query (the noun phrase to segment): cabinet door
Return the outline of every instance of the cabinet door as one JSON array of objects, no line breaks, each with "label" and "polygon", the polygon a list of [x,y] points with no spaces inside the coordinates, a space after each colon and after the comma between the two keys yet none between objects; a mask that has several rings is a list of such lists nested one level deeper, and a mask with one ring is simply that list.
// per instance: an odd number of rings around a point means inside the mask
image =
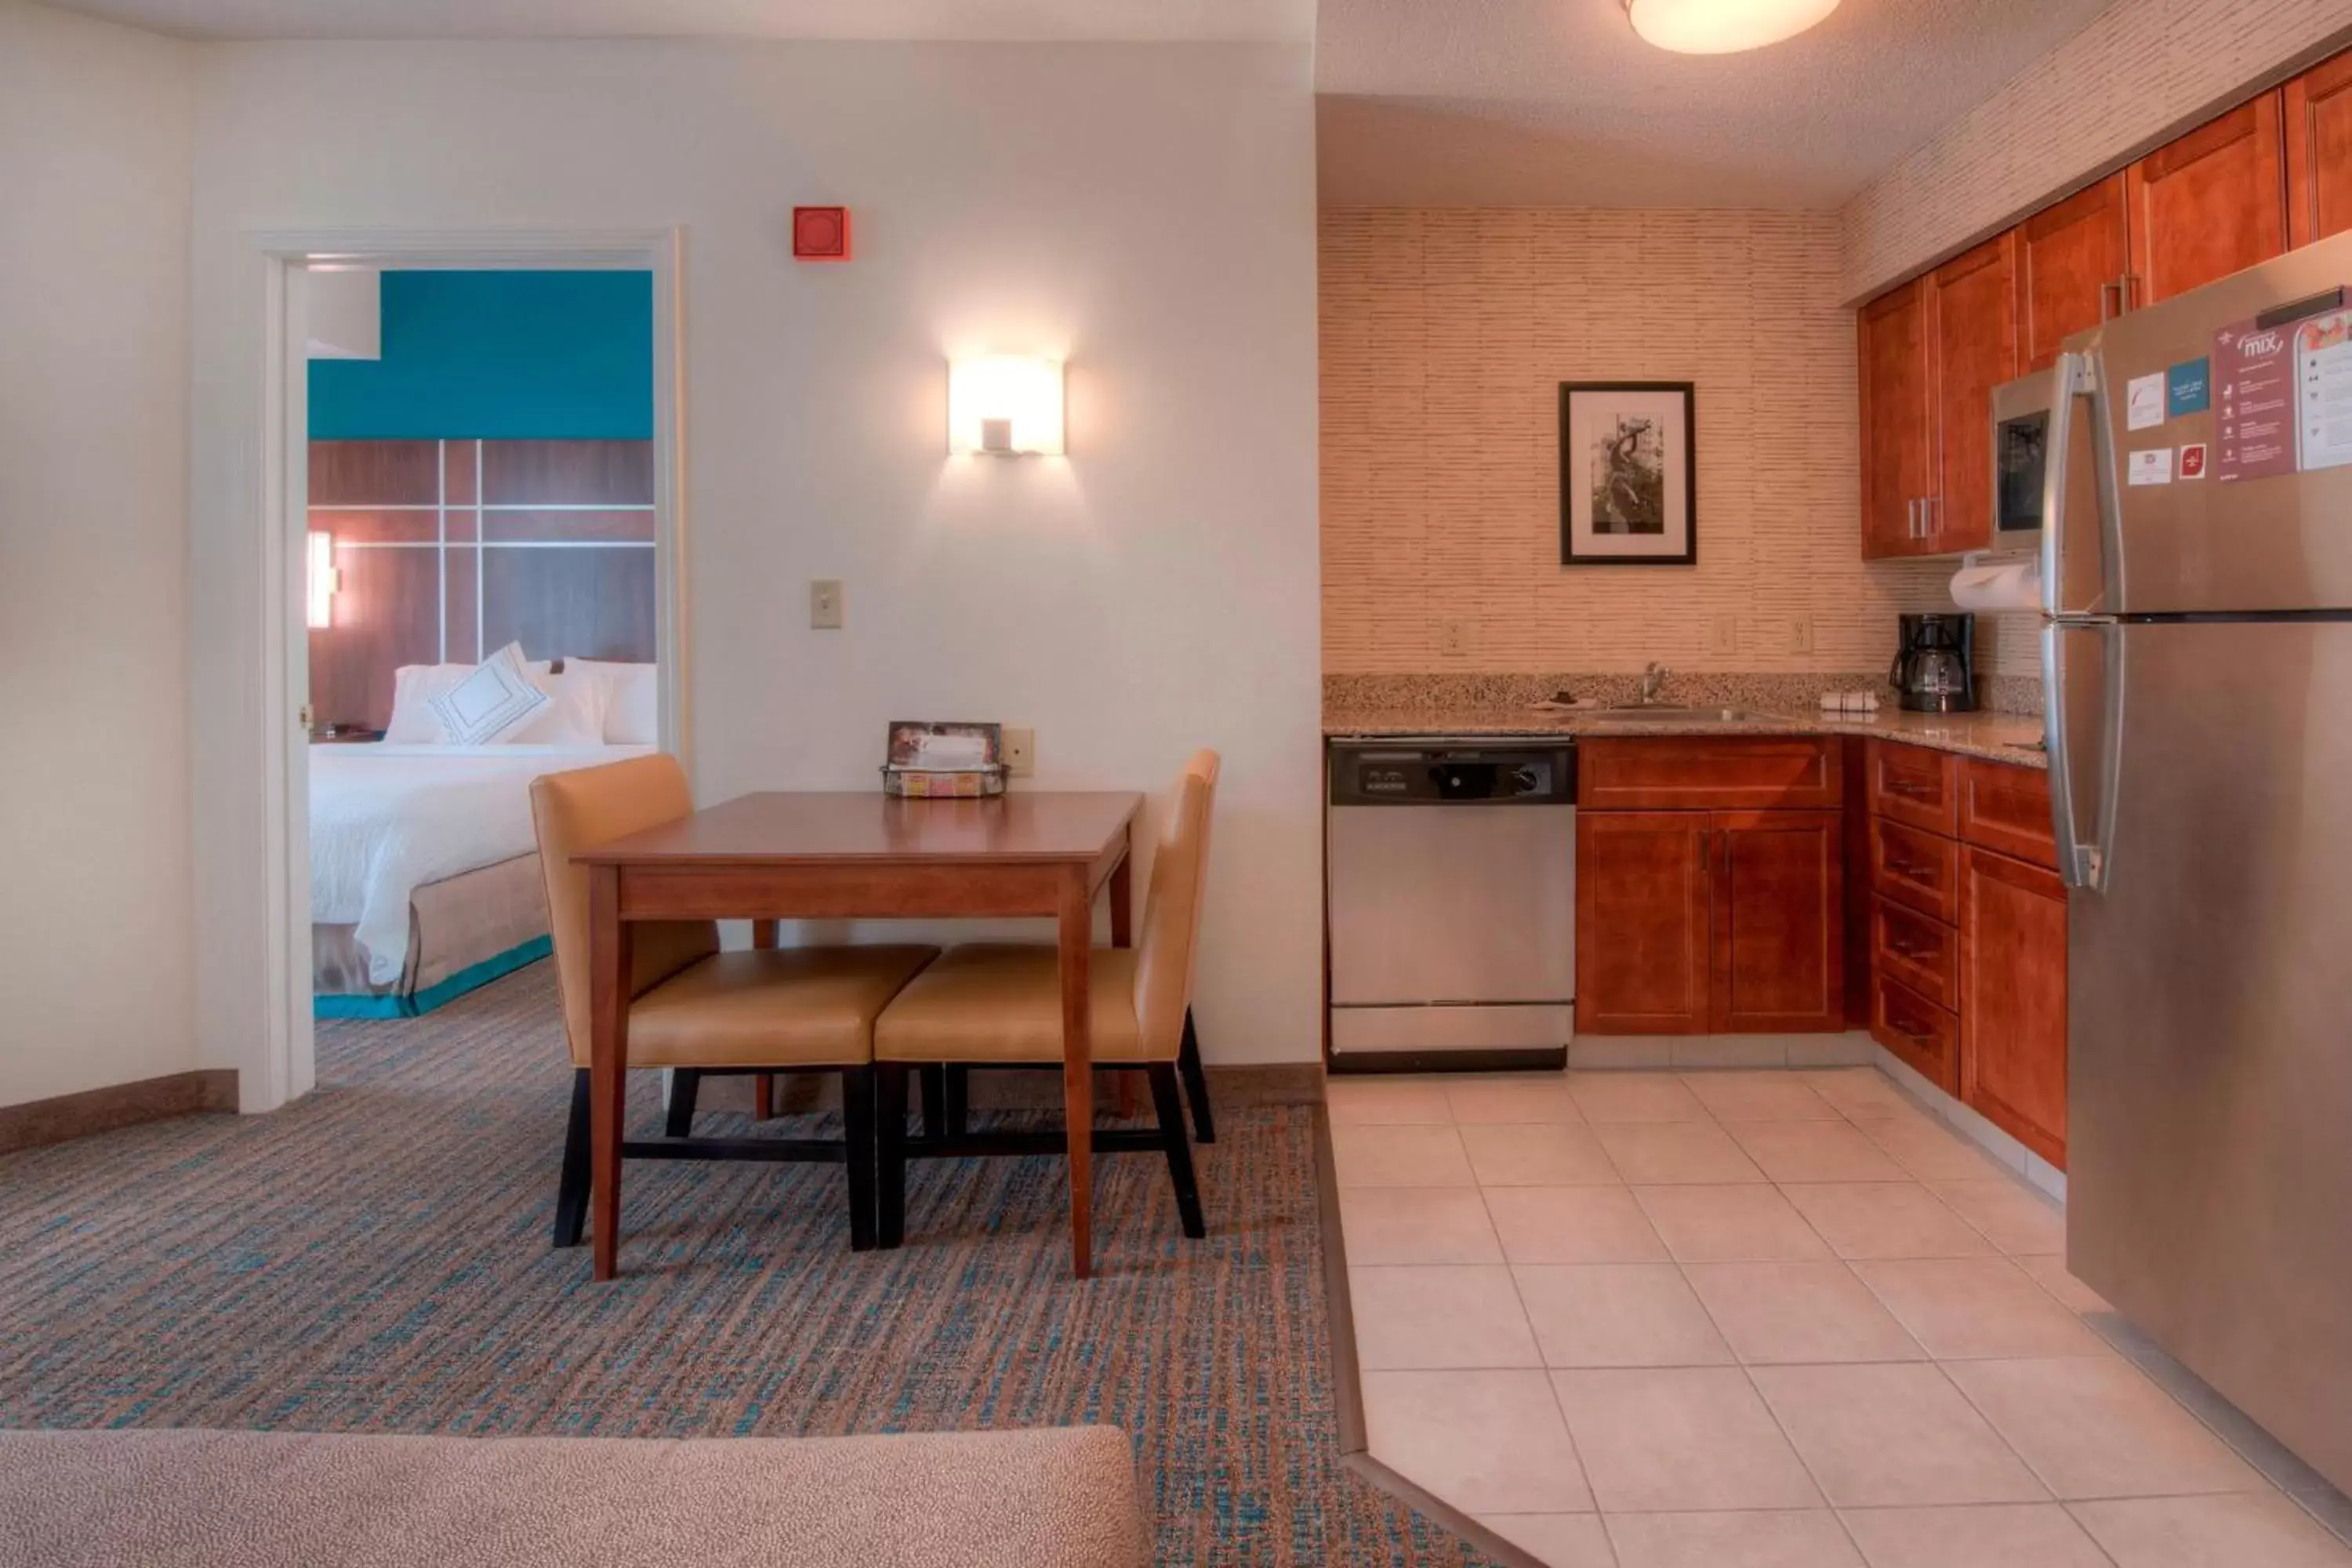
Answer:
[{"label": "cabinet door", "polygon": [[1926,523],[1932,548],[1941,552],[1989,547],[1992,536],[1991,391],[2019,374],[2016,331],[2016,234],[2013,230],[1959,257],[1927,276],[1927,288],[1933,414],[1933,479]]},{"label": "cabinet door", "polygon": [[1973,847],[1963,851],[1960,942],[1960,1098],[2037,1153],[2063,1169],[2065,1162],[2067,1062],[2066,973],[2067,913],[2064,885],[2053,871]]},{"label": "cabinet door", "polygon": [[2175,296],[2275,257],[2286,249],[2284,156],[2280,93],[2273,91],[2214,120],[2141,159],[2126,171],[2134,282],[2133,304],[2145,305]]},{"label": "cabinet door", "polygon": [[2289,245],[2296,247],[2352,228],[2352,50],[2327,60],[2285,85],[2284,112],[2289,207]]},{"label": "cabinet door", "polygon": [[2053,364],[2065,338],[2096,325],[2125,307],[2126,276],[2130,268],[2125,174],[2118,173],[2026,219],[2018,228],[2017,288],[2018,353],[2022,374]]},{"label": "cabinet door", "polygon": [[1929,494],[1931,429],[1927,322],[1922,283],[1915,280],[1863,307],[1858,318],[1862,505],[1862,552],[1865,559],[1923,553],[1935,548],[1921,531],[1922,502]]},{"label": "cabinet door", "polygon": [[1577,829],[1576,1026],[1580,1034],[1706,1033],[1710,994],[1708,952],[1709,815],[1702,812],[1612,812],[1579,810]]},{"label": "cabinet door", "polygon": [[1844,1026],[1843,962],[1843,816],[1834,810],[1711,813],[1709,824],[1717,862],[1713,882],[1711,1026],[1717,1032],[1840,1031]]}]

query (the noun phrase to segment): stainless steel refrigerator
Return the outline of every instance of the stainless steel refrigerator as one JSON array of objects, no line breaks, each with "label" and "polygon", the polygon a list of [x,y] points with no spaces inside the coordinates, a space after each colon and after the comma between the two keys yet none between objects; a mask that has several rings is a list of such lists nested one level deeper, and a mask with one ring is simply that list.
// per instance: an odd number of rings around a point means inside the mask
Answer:
[{"label": "stainless steel refrigerator", "polygon": [[2052,376],[2041,514],[2047,730],[2055,822],[2069,903],[2069,1268],[2134,1322],[2338,1486],[2352,1489],[2352,236],[2343,236],[2107,323],[2072,341]]}]

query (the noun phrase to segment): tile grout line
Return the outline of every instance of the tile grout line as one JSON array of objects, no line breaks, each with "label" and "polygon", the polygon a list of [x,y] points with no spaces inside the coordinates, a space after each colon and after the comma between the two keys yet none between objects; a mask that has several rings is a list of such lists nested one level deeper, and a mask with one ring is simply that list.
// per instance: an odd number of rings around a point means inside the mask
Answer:
[{"label": "tile grout line", "polygon": [[[1615,1182],[1573,1183],[1530,1183],[1506,1185],[1560,1188],[1616,1186],[1633,1194],[1643,1216],[1674,1266],[1685,1289],[1698,1300],[1702,1312],[1735,1359],[1729,1364],[1738,1369],[1755,1397],[1763,1404],[1778,1432],[1798,1459],[1827,1510],[1837,1516],[1841,1531],[1859,1554],[1860,1549],[1843,1516],[1849,1511],[1868,1511],[1874,1508],[1893,1509],[1932,1505],[1860,1505],[1850,1510],[1830,1501],[1818,1474],[1798,1447],[1754,1376],[1755,1366],[1849,1366],[1870,1365],[1902,1366],[1934,1365],[1942,1382],[1960,1394],[1964,1404],[1985,1426],[1997,1441],[2045,1491],[2048,1500],[2042,1503],[1988,1502],[1937,1505],[1959,1508],[2037,1507],[2057,1506],[2084,1533],[2102,1557],[2111,1563],[2116,1560],[2082,1522],[2075,1511],[2077,1505],[2105,1501],[2142,1501],[2207,1497],[2277,1495],[2284,1498],[2332,1541],[2340,1539],[2330,1526],[2293,1492],[2259,1468],[2221,1432],[2130,1357],[2121,1353],[2119,1348],[2094,1329],[2087,1320],[2091,1315],[2073,1308],[2044,1280],[2024,1266],[2027,1258],[2053,1256],[2060,1257],[2063,1269],[2063,1256],[2014,1250],[1993,1237],[1987,1227],[1958,1209],[1933,1184],[1935,1181],[1981,1180],[2018,1184],[2042,1205],[2055,1206],[2063,1214],[2064,1205],[2035,1187],[2021,1173],[1996,1164],[1983,1177],[1930,1177],[1869,1136],[1865,1122],[1894,1121],[1893,1117],[1863,1117],[1824,1098],[1843,1124],[1852,1126],[1905,1173],[1905,1180],[1897,1184],[1878,1180],[1851,1180],[1843,1182],[1786,1183],[1768,1177],[1760,1184],[1728,1184],[1738,1185],[1767,1185],[1791,1208],[1787,1189],[1791,1186],[1816,1185],[1915,1185],[1928,1193],[1939,1209],[1958,1219],[1969,1231],[1979,1237],[1993,1249],[1990,1255],[1973,1255],[1969,1260],[1980,1262],[1994,1257],[2033,1282],[2036,1291],[2099,1339],[2104,1353],[2130,1364],[2137,1374],[2158,1388],[2174,1406],[2181,1410],[2223,1448],[2246,1466],[2257,1480],[2255,1486],[2200,1492],[2148,1494],[2123,1494],[2115,1499],[2100,1498],[2072,1499],[2061,1497],[2048,1477],[2016,1446],[1951,1373],[1950,1363],[1969,1363],[1994,1361],[2036,1360],[2044,1358],[2028,1355],[2006,1355],[1946,1358],[1934,1355],[1892,1309],[1856,1266],[1858,1261],[1951,1261],[1932,1253],[1915,1259],[1907,1257],[1859,1260],[1841,1256],[1801,1209],[1796,1210],[1806,1229],[1827,1247],[1832,1260],[1843,1265],[1847,1274],[1860,1282],[1873,1301],[1895,1321],[1898,1328],[1921,1353],[1924,1360],[1767,1363],[1748,1363],[1732,1345],[1720,1320],[1699,1293],[1689,1274],[1689,1261],[1675,1255],[1640,1201],[1637,1189],[1643,1186],[1722,1185],[1726,1183],[1636,1183],[1628,1179],[1603,1145],[1601,1154],[1619,1178]],[[1607,1368],[1553,1367],[1545,1358],[1539,1338],[1534,1334],[1533,1321],[1519,1287],[1516,1270],[1523,1265],[1514,1261],[1502,1243],[1501,1233],[1487,1196],[1489,1184],[1480,1180],[1472,1165],[1470,1187],[1479,1194],[1480,1208],[1494,1237],[1502,1260],[1499,1265],[1452,1265],[1447,1267],[1503,1267],[1510,1277],[1513,1297],[1536,1347],[1537,1367],[1458,1368],[1396,1368],[1390,1371],[1538,1371],[1545,1379],[1587,1494],[1592,1498],[1592,1514],[1602,1521],[1602,1531],[1613,1559],[1615,1552],[1615,1540],[1608,1534],[1606,1521],[1616,1513],[1666,1512],[1723,1512],[1753,1511],[1743,1510],[1603,1510],[1594,1491],[1559,1394],[1556,1373],[1589,1370],[1619,1370]],[[1594,1122],[1584,1115],[1581,1104],[1571,1095],[1570,1103],[1578,1113],[1576,1121],[1550,1118],[1520,1125],[1583,1126],[1593,1133],[1596,1143],[1601,1126],[1620,1124]],[[1706,1101],[1699,1100],[1697,1117],[1675,1119],[1686,1122],[1704,1122],[1714,1126],[1738,1144],[1738,1138]],[[1450,1096],[1446,1099],[1448,1120],[1444,1122],[1392,1123],[1389,1125],[1447,1125],[1454,1128],[1456,1143],[1468,1164],[1467,1142],[1460,1131],[1465,1124],[1454,1117]],[[1665,1371],[1717,1369],[1725,1363],[1708,1363],[1651,1366],[1625,1370]],[[1832,1125],[1824,1118],[1764,1118],[1768,1121],[1811,1121],[1819,1125]],[[1368,1268],[1436,1267],[1440,1265],[1386,1264],[1359,1266]],[[1680,1080],[1685,1074],[1669,1068],[1659,1074]],[[1937,1131],[1951,1137],[1951,1129],[1936,1122]],[[1570,1265],[1560,1267],[1599,1267],[1603,1265]],[[1753,1259],[1748,1261],[1774,1261],[1770,1259]]]}]

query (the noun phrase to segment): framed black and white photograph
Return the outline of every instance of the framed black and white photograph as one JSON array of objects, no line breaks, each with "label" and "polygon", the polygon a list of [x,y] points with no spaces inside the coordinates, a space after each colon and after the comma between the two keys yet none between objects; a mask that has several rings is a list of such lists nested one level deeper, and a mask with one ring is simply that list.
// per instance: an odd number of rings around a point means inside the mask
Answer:
[{"label": "framed black and white photograph", "polygon": [[1621,382],[1617,383],[1562,383],[1559,391],[1561,561],[1563,565],[1696,564],[1694,389],[1689,382]]}]

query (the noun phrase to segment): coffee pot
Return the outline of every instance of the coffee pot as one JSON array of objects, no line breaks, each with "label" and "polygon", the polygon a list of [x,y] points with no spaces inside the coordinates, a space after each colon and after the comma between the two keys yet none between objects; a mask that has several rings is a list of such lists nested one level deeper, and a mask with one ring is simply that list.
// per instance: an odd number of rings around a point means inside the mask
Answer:
[{"label": "coffee pot", "polygon": [[1972,654],[1975,616],[1966,613],[1905,614],[1900,616],[1899,647],[1887,679],[1897,693],[1899,707],[1910,710],[1937,712],[1973,711],[1977,706],[1974,689]]}]

